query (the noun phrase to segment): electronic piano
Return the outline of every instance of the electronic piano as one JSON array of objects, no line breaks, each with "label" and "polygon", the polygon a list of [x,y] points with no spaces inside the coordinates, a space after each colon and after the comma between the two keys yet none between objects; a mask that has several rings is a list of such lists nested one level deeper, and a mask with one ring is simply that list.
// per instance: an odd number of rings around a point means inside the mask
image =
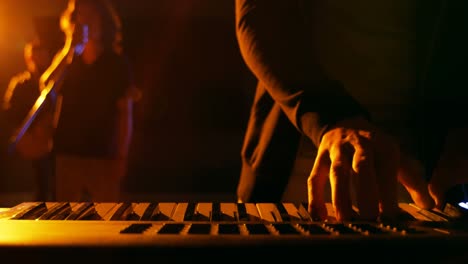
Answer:
[{"label": "electronic piano", "polygon": [[308,213],[306,204],[302,203],[169,202],[24,202],[0,212],[0,257],[9,257],[16,262],[39,263],[82,263],[86,261],[109,263],[130,263],[168,261],[175,263],[182,261],[213,262],[220,263],[224,261],[247,261],[253,258],[269,262],[284,259],[303,261],[326,257],[332,260],[344,259],[380,263],[391,261],[424,261],[430,263],[468,263],[468,226],[462,218],[449,208],[443,211],[421,209],[410,203],[400,203],[401,215],[398,220],[369,222],[360,221],[336,222],[332,206],[328,204],[328,221],[314,221]]}]

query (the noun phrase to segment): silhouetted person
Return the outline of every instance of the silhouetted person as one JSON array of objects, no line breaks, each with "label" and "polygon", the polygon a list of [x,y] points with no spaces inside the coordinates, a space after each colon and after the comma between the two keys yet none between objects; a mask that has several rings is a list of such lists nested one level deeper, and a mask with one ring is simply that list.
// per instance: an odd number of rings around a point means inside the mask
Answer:
[{"label": "silhouetted person", "polygon": [[[64,48],[55,56],[56,68],[52,62],[50,76],[44,79],[44,87],[51,83],[56,83],[53,90],[57,95],[57,111],[49,113],[58,121],[54,133],[48,138],[53,141],[53,152],[56,157],[56,173],[57,201],[80,201],[84,200],[103,201],[118,201],[120,194],[120,182],[126,171],[128,147],[132,134],[132,112],[133,108],[131,70],[123,53],[121,42],[122,38],[120,19],[109,1],[81,0],[70,0],[67,8],[63,13],[59,23],[66,37]],[[35,140],[34,144],[30,144],[27,148],[34,149],[39,147],[39,141]],[[44,121],[43,126],[51,125]],[[39,151],[46,152],[47,148]]]},{"label": "silhouetted person", "polygon": [[[11,78],[9,84],[3,97],[2,106],[2,110],[4,114],[6,130],[8,133],[4,136],[11,137],[15,135],[26,119],[40,93],[39,79],[43,72],[47,69],[51,62],[53,56],[53,52],[50,47],[46,46],[38,39],[34,39],[26,44],[24,48],[24,57],[27,70],[17,74]],[[35,181],[35,190],[34,199],[44,201],[55,200],[55,179],[54,175],[55,171],[54,158],[52,154],[45,155],[30,148],[20,148],[20,157],[25,157],[32,161]],[[34,122],[30,129],[34,132],[25,136],[20,144],[30,144],[37,140],[43,144],[41,148],[51,150],[52,144],[48,137],[53,128],[42,126],[38,126]],[[2,151],[7,155],[15,155],[5,147]],[[30,136],[34,133],[34,137]]]}]

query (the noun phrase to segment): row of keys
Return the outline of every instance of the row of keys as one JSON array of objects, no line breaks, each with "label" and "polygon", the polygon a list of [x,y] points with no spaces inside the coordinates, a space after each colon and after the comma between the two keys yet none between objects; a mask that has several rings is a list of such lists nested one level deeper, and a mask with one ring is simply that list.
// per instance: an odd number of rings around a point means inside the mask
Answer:
[{"label": "row of keys", "polygon": [[193,222],[191,223],[164,223],[160,224],[148,223],[134,223],[120,231],[121,234],[143,234],[141,233],[164,235],[315,235],[321,235],[325,236],[342,235],[404,235],[427,234],[427,230],[415,228],[407,226],[404,228],[398,227],[393,227],[381,224],[359,223],[351,223],[347,224],[341,223],[215,223],[199,223]]},{"label": "row of keys", "polygon": [[129,220],[138,221],[173,221],[177,222],[196,221],[257,221],[278,222],[301,221],[313,221],[305,208],[302,204],[284,203],[233,203],[203,202],[199,203],[193,202],[149,202],[135,203],[131,202],[113,203],[101,203],[85,202],[81,203],[61,202],[33,202],[31,203],[24,203],[17,206],[4,213],[2,218],[30,220],[92,220],[125,221]]},{"label": "row of keys", "polygon": [[[286,222],[314,222],[307,210],[307,205],[302,203],[243,203],[221,202],[126,202],[116,203],[110,202],[106,203],[90,202],[24,202],[0,214],[0,219],[25,220],[94,220],[117,221],[162,221],[185,222],[267,222],[275,223]],[[409,204],[402,203],[400,206],[405,220],[438,221],[448,221],[441,216],[426,210],[422,210]],[[332,206],[327,203],[328,215],[328,221],[332,222],[336,220]]]}]

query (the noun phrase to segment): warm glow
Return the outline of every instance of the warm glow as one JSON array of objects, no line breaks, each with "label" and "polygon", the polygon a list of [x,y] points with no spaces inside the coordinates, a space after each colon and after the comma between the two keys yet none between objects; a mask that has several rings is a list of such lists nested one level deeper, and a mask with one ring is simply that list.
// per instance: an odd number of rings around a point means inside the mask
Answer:
[{"label": "warm glow", "polygon": [[7,110],[11,107],[10,102],[17,84],[22,82],[31,78],[31,76],[30,72],[26,71],[18,75],[12,77],[9,83],[3,99],[3,110]]},{"label": "warm glow", "polygon": [[70,18],[75,8],[75,0],[70,0],[67,8],[64,12],[60,20],[60,26],[65,35],[65,42],[63,48],[57,53],[53,59],[51,64],[47,70],[41,75],[39,87],[41,91],[46,90],[45,94],[46,96],[54,86],[55,82],[54,78],[51,78],[52,74],[60,74],[56,72],[61,69],[58,68],[63,65],[63,63],[69,64],[73,56],[72,45],[74,26],[71,22]]},{"label": "warm glow", "polygon": [[[75,9],[75,0],[69,0],[67,8],[62,14],[60,21],[60,26],[65,35],[65,40],[63,48],[55,55],[50,66],[44,71],[39,80],[39,85],[40,95],[29,112],[18,134],[12,137],[10,141],[16,143],[17,139],[21,138],[33,120],[43,103],[50,93],[55,87],[56,81],[61,78],[64,68],[72,61],[74,51],[72,45],[74,29],[74,25],[71,21],[71,16]],[[58,118],[58,112],[54,118],[54,124]],[[11,97],[11,92],[5,95]],[[8,105],[4,106],[8,108]]]},{"label": "warm glow", "polygon": [[33,53],[33,46],[31,42],[28,43],[27,42],[24,48],[24,55],[27,59],[28,58],[32,57]]}]

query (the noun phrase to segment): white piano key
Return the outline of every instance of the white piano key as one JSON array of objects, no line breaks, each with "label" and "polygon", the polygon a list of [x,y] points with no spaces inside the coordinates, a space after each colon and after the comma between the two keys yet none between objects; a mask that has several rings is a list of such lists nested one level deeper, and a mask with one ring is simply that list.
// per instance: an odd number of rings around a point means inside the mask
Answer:
[{"label": "white piano key", "polygon": [[260,221],[261,219],[260,212],[259,214],[258,208],[257,208],[255,203],[244,203],[248,217],[250,221]]},{"label": "white piano key", "polygon": [[269,222],[278,222],[282,221],[281,215],[280,214],[275,204],[273,203],[257,203],[256,206],[257,204],[258,211],[262,220]]},{"label": "white piano key", "polygon": [[431,212],[431,211],[420,208],[416,205],[412,203],[407,203],[409,204],[400,204],[400,208],[402,208],[407,212],[411,214],[414,217],[419,220],[426,221],[431,221],[446,222],[449,220],[447,219],[442,217],[435,213]]},{"label": "white piano key", "polygon": [[138,217],[136,218],[141,219],[145,211],[148,207],[150,203],[146,202],[142,202],[134,204],[133,213]]},{"label": "white piano key", "polygon": [[22,202],[12,207],[7,210],[1,212],[0,215],[0,220],[6,219],[10,219],[15,217],[25,212],[26,211],[39,205],[42,202]]},{"label": "white piano key", "polygon": [[71,213],[67,216],[65,220],[73,221],[76,220],[82,220],[87,219],[88,221],[91,217],[96,218],[100,218],[102,219],[100,215],[97,213],[96,206],[99,203],[87,202],[80,202],[75,205],[72,209]]},{"label": "white piano key", "polygon": [[220,203],[220,207],[222,216],[222,220],[228,220],[232,221],[234,220],[238,220],[238,216],[237,205],[234,203],[228,203],[222,202],[224,203]]},{"label": "white piano key", "polygon": [[108,221],[110,220],[115,213],[123,203],[105,202],[95,203],[95,208],[97,213],[103,220]]},{"label": "white piano key", "polygon": [[399,203],[399,207],[405,212],[409,214],[415,219],[425,221],[429,220],[428,218],[418,213],[418,212],[420,209],[416,207],[410,205],[406,203]]},{"label": "white piano key", "polygon": [[45,202],[45,204],[47,208],[47,209],[51,209],[52,208],[61,202]]},{"label": "white piano key", "polygon": [[335,208],[334,207],[332,203],[326,203],[327,215],[327,220],[330,221],[337,221],[336,216]]},{"label": "white piano key", "polygon": [[[158,203],[158,205],[155,210],[156,211],[160,214],[161,214],[166,218],[172,220],[177,221],[179,220],[176,220],[178,216],[175,216],[176,212],[176,207],[177,209],[178,204],[174,202],[160,202],[162,203]],[[182,214],[182,220],[183,218],[183,212]]]},{"label": "white piano key", "polygon": [[202,203],[197,203],[196,210],[195,209],[196,219],[201,220],[209,221],[211,219],[212,203],[208,202],[200,202]]},{"label": "white piano key", "polygon": [[129,219],[129,217],[133,215],[133,208],[135,204],[135,203],[128,202],[124,202],[119,204],[117,209],[112,216],[110,220],[119,221],[121,221]]},{"label": "white piano key", "polygon": [[184,221],[185,213],[188,207],[188,203],[186,202],[179,202],[181,203],[177,203],[175,210],[171,218],[173,219],[171,220],[178,222],[182,222]]}]

